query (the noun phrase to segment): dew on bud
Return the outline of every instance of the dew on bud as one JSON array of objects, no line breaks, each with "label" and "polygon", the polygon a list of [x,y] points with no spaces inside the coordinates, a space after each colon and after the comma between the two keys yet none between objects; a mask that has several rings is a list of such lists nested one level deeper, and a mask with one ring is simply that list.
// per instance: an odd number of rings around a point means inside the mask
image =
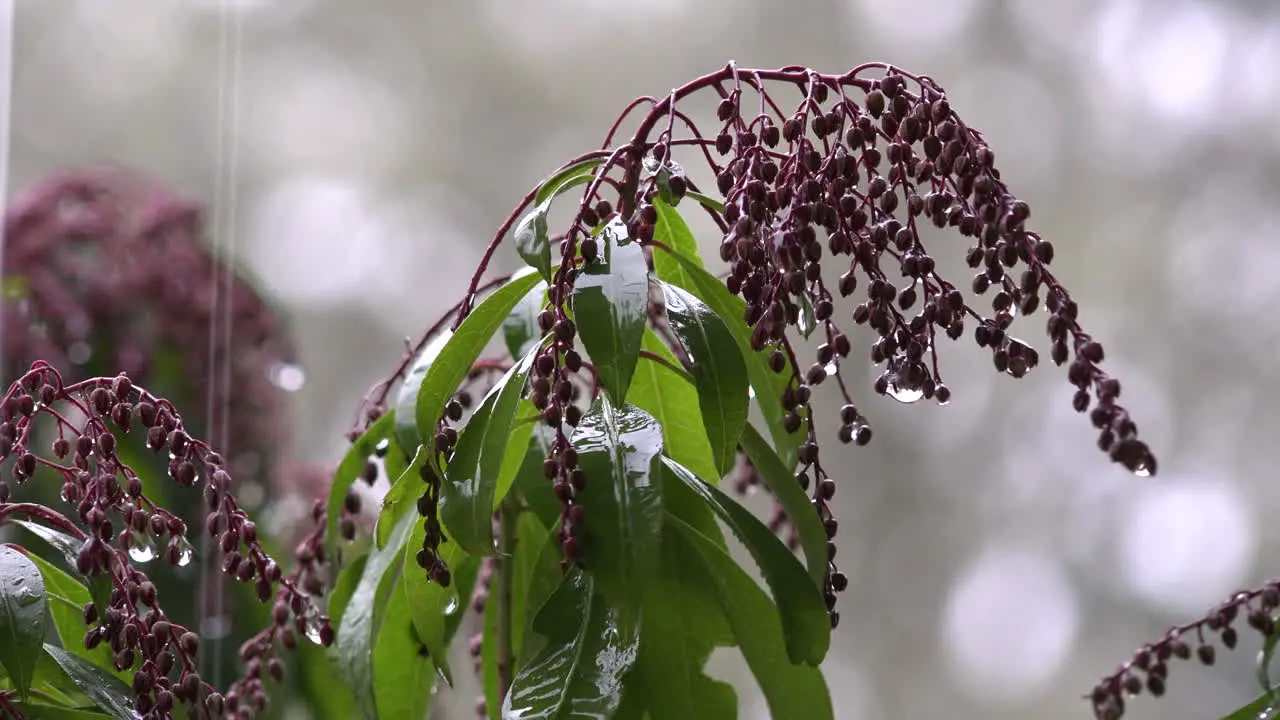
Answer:
[{"label": "dew on bud", "polygon": [[154,543],[149,535],[144,533],[133,532],[131,546],[128,551],[129,557],[133,562],[141,564],[149,563],[158,556]]},{"label": "dew on bud", "polygon": [[190,542],[184,537],[178,537],[173,540],[178,549],[175,564],[178,567],[186,567],[191,563],[193,556],[193,548]]}]

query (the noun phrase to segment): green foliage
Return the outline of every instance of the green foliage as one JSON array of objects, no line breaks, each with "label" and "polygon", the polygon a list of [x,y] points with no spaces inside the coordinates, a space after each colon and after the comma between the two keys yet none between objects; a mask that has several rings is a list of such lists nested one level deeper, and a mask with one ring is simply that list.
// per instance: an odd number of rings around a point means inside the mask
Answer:
[{"label": "green foliage", "polygon": [[0,545],[0,659],[21,699],[27,700],[35,671],[35,665],[46,631],[46,612],[47,600],[45,584],[38,568],[25,554],[11,547]]}]

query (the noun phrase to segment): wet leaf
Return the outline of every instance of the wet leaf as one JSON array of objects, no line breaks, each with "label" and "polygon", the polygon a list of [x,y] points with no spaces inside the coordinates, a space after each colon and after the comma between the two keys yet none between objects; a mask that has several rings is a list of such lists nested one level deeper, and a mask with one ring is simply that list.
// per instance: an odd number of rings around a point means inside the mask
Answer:
[{"label": "wet leaf", "polygon": [[[408,595],[397,588],[390,593],[373,652],[373,686],[374,702],[379,720],[426,718],[432,694],[431,689],[436,681],[436,669],[428,649],[419,640],[413,625]],[[407,572],[413,572],[414,568],[407,568]]]},{"label": "wet leaf", "polygon": [[336,634],[335,652],[341,673],[354,694],[357,705],[366,718],[376,718],[372,661],[374,643],[383,618],[389,596],[399,571],[397,567],[405,537],[416,524],[417,514],[407,514],[398,524],[388,545],[383,549],[371,550],[359,581],[348,602]]},{"label": "wet leaf", "polygon": [[1270,720],[1271,716],[1267,713],[1277,707],[1277,700],[1272,693],[1265,692],[1251,702],[1227,715],[1223,716],[1222,720]]},{"label": "wet leaf", "polygon": [[25,554],[11,547],[0,545],[0,659],[21,699],[27,699],[47,627],[47,597],[44,581],[38,568]]},{"label": "wet leaf", "polygon": [[568,189],[590,179],[589,173],[604,162],[604,158],[591,158],[571,165],[553,174],[542,182],[535,196],[534,205],[539,205],[553,198]]},{"label": "wet leaf", "polygon": [[512,426],[504,450],[504,454],[493,498],[493,508],[495,512],[511,490],[526,458],[531,438],[536,426],[550,430],[546,425],[525,419],[536,415],[537,413],[530,399],[526,397],[521,399],[514,414]]},{"label": "wet leaf", "polygon": [[50,705],[38,703],[32,703],[28,704],[18,703],[16,707],[21,711],[27,720],[100,720],[111,716],[89,709],[83,709]]},{"label": "wet leaf", "polygon": [[547,303],[546,296],[547,286],[546,282],[540,282],[521,299],[503,322],[502,329],[505,342],[512,358],[524,357],[531,345],[543,337],[537,318]]},{"label": "wet leaf", "polygon": [[[705,267],[700,255],[698,245],[695,237],[679,212],[661,198],[655,198],[653,205],[658,214],[658,220],[654,228],[654,240],[663,244],[701,268]],[[677,258],[666,253],[654,252],[653,257],[655,273],[659,278],[686,288],[693,281]]]},{"label": "wet leaf", "polygon": [[[499,639],[500,630],[499,611],[500,603],[495,600],[486,602],[483,615],[481,657],[481,677],[482,693],[485,700],[485,716],[491,720],[498,720],[501,715],[500,678],[498,670],[499,656]],[[499,583],[495,581],[493,587],[499,587]]]},{"label": "wet leaf", "polygon": [[506,720],[544,720],[578,718],[609,718],[617,709],[621,700],[623,678],[636,659],[638,642],[619,629],[615,614],[595,588],[595,581],[582,570],[570,571],[552,596],[539,611],[532,628],[546,640],[539,653],[520,670],[504,703],[502,717]]},{"label": "wet leaf", "polygon": [[829,693],[822,672],[808,664],[794,664],[789,661],[785,636],[778,609],[760,588],[723,549],[675,516],[668,515],[669,524],[675,530],[671,535],[681,538],[680,551],[696,555],[703,564],[700,572],[715,592],[744,657],[762,691],[773,720],[829,720],[834,717]]},{"label": "wet leaf", "polygon": [[725,207],[723,202],[701,193],[692,190],[686,192],[686,196],[693,199],[706,208],[722,213]]},{"label": "wet leaf", "polygon": [[369,554],[362,554],[343,569],[328,596],[327,611],[333,626],[340,627],[347,607],[363,575]]},{"label": "wet leaf", "polygon": [[76,539],[61,531],[55,530],[34,522],[14,519],[6,521],[21,527],[39,538],[61,554],[67,565],[73,573],[82,580],[86,579],[77,571],[77,561],[80,549],[83,547],[84,541]]},{"label": "wet leaf", "polygon": [[[666,454],[692,469],[709,477],[719,477],[707,431],[708,424],[699,405],[698,391],[683,377],[670,368],[643,356],[638,364],[628,396],[630,402],[654,416],[661,427]],[[641,348],[664,358],[678,368],[680,363],[650,329],[646,328]]]},{"label": "wet leaf", "polygon": [[758,565],[780,611],[790,659],[794,663],[805,662],[817,666],[827,654],[830,642],[830,622],[819,586],[809,578],[805,569],[781,541],[748,510],[714,486],[700,479],[674,461],[664,458],[663,462],[668,472],[669,492],[676,493],[678,483],[699,496],[734,533],[747,548]]},{"label": "wet leaf", "polygon": [[731,294],[721,281],[704,270],[685,255],[667,253],[659,248],[654,254],[674,258],[681,266],[688,278],[682,281],[679,277],[663,278],[682,288],[701,300],[725,321],[746,363],[750,384],[756,395],[756,403],[765,420],[778,455],[788,469],[795,467],[798,448],[805,436],[804,425],[795,433],[787,432],[784,422],[786,416],[779,401],[795,370],[788,359],[782,372],[774,373],[768,364],[771,351],[767,348],[757,352],[752,349],[750,338],[751,332],[745,321],[745,302],[740,298]]},{"label": "wet leaf", "polygon": [[585,473],[585,487],[575,498],[585,512],[581,540],[584,567],[593,574],[610,603],[619,610],[621,621],[629,628],[638,615],[640,603],[657,566],[662,529],[661,454],[663,447],[661,429],[653,417],[632,405],[616,409],[607,396],[601,395],[591,409],[582,419],[572,439],[580,467]]},{"label": "wet leaf", "polygon": [[514,240],[517,252],[528,265],[537,271],[544,281],[551,282],[551,269],[550,242],[548,230],[547,216],[550,206],[549,201],[537,205],[521,219],[514,232]]},{"label": "wet leaf", "polygon": [[673,330],[693,362],[693,372],[700,406],[717,469],[715,476],[717,480],[730,470],[734,462],[739,437],[747,420],[749,383],[746,363],[727,324],[705,304],[686,291],[669,283],[661,282],[667,316]]},{"label": "wet leaf", "polygon": [[[539,281],[534,273],[516,274],[510,281],[486,297],[464,320],[427,370],[417,396],[415,419],[420,436],[430,439],[449,399],[455,392],[485,347],[493,337],[513,307]],[[432,452],[427,463],[443,478],[444,472],[439,460],[439,454]]]},{"label": "wet leaf", "polygon": [[133,691],[120,680],[88,661],[61,648],[48,644],[43,644],[44,653],[53,659],[77,687],[108,715],[119,720],[138,720],[139,716],[132,708],[134,697]]},{"label": "wet leaf", "polygon": [[635,369],[647,319],[648,297],[648,269],[642,248],[636,242],[626,242],[626,225],[615,219],[599,235],[602,259],[588,266],[576,280],[573,296],[573,307],[580,340],[595,366],[601,383],[616,404],[624,402]]},{"label": "wet leaf", "polygon": [[[543,462],[549,451],[555,431],[543,423],[538,423],[532,429],[521,459],[521,463],[515,475],[512,489],[538,517],[544,525],[550,527],[558,521],[562,508],[552,489],[552,483],[548,481],[543,472]],[[516,448],[512,447],[511,452],[516,452]]]},{"label": "wet leaf", "polygon": [[398,476],[384,497],[375,526],[375,548],[380,549],[385,547],[398,521],[406,511],[415,508],[417,499],[426,487],[421,478],[419,471],[425,462],[428,454],[424,446],[419,445],[412,461]]},{"label": "wet leaf", "polygon": [[344,542],[339,535],[338,527],[345,502],[345,498],[352,484],[363,475],[366,465],[379,443],[386,441],[390,443],[396,428],[396,410],[389,410],[376,420],[352,445],[348,450],[336,471],[327,502],[326,538],[326,549],[330,557],[341,558],[340,548]]},{"label": "wet leaf", "polygon": [[761,479],[785,511],[799,536],[810,579],[820,587],[826,575],[827,555],[825,530],[805,493],[800,487],[794,475],[786,468],[768,443],[752,424],[746,424],[740,438],[740,445]]},{"label": "wet leaf", "polygon": [[437,666],[437,670],[451,686],[453,681],[447,653],[449,645],[465,612],[479,559],[469,555],[445,532],[446,541],[439,545],[440,557],[452,574],[450,586],[446,588],[430,580],[427,570],[420,567],[416,559],[425,539],[424,522],[417,522],[404,549],[405,578],[401,586],[408,597],[412,621],[418,638],[428,649]]},{"label": "wet leaf", "polygon": [[34,554],[28,554],[28,558],[38,569],[44,582],[48,599],[49,614],[64,648],[104,669],[122,680],[131,679],[131,672],[114,670],[111,651],[108,644],[102,644],[92,650],[85,648],[83,639],[88,628],[83,620],[83,608],[91,599],[90,591],[85,585],[67,573]]},{"label": "wet leaf", "polygon": [[536,346],[528,351],[519,362],[513,365],[482,401],[462,432],[446,470],[439,515],[451,538],[470,554],[493,555],[493,510],[502,500],[497,491],[507,455],[507,449],[512,440],[513,427],[529,373],[540,348]]}]

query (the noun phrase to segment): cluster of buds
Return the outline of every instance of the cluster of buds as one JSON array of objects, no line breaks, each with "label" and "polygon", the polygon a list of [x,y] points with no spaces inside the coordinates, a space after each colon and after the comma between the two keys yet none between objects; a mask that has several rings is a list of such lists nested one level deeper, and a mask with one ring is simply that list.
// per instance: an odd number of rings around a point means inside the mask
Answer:
[{"label": "cluster of buds", "polygon": [[[12,480],[0,479],[0,521],[21,514],[74,538],[82,544],[74,560],[77,571],[91,581],[105,577],[111,590],[105,608],[95,601],[84,607],[86,648],[109,644],[117,670],[135,669],[133,680],[137,710],[147,718],[170,718],[176,703],[183,703],[190,714],[200,709],[212,717],[247,717],[250,710],[265,707],[265,696],[250,684],[261,668],[250,663],[249,692],[233,690],[224,696],[202,680],[196,668],[197,634],[174,622],[160,608],[156,587],[138,566],[158,556],[173,566],[185,566],[193,560],[186,522],[154,503],[144,492],[140,477],[118,454],[118,445],[136,431],[144,431],[147,449],[169,455],[168,477],[179,485],[202,486],[209,513],[206,525],[222,554],[222,572],[239,583],[251,583],[260,602],[276,597],[276,624],[295,623],[321,642],[332,642],[332,631],[313,601],[261,546],[255,524],[238,505],[223,458],[189,432],[173,404],[133,384],[126,374],[65,385],[59,371],[39,361],[7,390],[0,404],[0,461],[12,459]],[[45,505],[9,502],[10,482],[23,484],[45,473],[52,473],[62,480],[62,499],[74,508],[78,523]],[[54,424],[50,457],[39,457],[32,446],[36,421],[43,416]],[[271,638],[290,643],[283,632]]]}]

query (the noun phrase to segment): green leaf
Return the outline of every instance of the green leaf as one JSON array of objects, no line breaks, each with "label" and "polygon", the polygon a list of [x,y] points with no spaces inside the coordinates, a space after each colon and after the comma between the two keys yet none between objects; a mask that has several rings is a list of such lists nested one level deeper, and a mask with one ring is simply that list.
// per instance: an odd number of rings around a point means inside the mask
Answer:
[{"label": "green leaf", "polygon": [[420,398],[421,389],[430,369],[453,336],[452,331],[444,330],[427,343],[419,353],[397,392],[397,399],[394,406],[396,414],[396,435],[406,454],[413,453],[419,445],[426,443],[429,447],[434,434],[434,428],[425,433],[421,433],[421,425],[417,420],[416,408]]},{"label": "green leaf", "polygon": [[380,550],[385,547],[398,521],[408,509],[414,508],[418,497],[425,488],[419,472],[426,460],[427,454],[425,446],[419,445],[412,461],[399,475],[383,499],[375,527],[375,547]]},{"label": "green leaf", "polygon": [[546,425],[531,421],[523,421],[519,419],[537,414],[531,400],[527,397],[521,399],[514,415],[513,422],[506,445],[493,499],[493,508],[495,512],[511,490],[526,459],[535,426],[550,429]]},{"label": "green leaf", "polygon": [[642,249],[636,242],[626,242],[626,225],[616,218],[599,233],[603,259],[588,266],[576,280],[573,296],[573,308],[579,336],[583,346],[590,356],[602,384],[616,404],[624,402],[635,369],[647,319],[648,297],[647,263]]},{"label": "green leaf", "polygon": [[714,647],[734,644],[734,639],[715,594],[698,571],[701,563],[680,553],[683,545],[666,536],[663,543],[663,562],[652,591],[645,595],[642,633],[638,661],[626,684],[643,697],[642,704],[654,718],[736,718],[736,694],[730,693],[731,703],[728,707],[716,702],[715,690],[708,691],[704,686],[711,681],[702,674],[702,669]]},{"label": "green leaf", "polygon": [[[513,481],[513,490],[538,517],[545,526],[551,527],[559,520],[562,507],[543,471],[543,463],[549,451],[555,431],[544,423],[531,423],[532,429],[521,458],[521,463]],[[511,453],[517,452],[517,445],[510,448]]]},{"label": "green leaf", "polygon": [[547,302],[546,298],[547,286],[546,282],[540,282],[522,298],[508,316],[503,320],[502,328],[504,339],[513,359],[522,357],[528,352],[531,345],[543,337],[538,320],[539,315]]},{"label": "green leaf", "polygon": [[119,720],[135,720],[138,716],[132,708],[134,697],[132,689],[115,677],[88,661],[63,649],[50,644],[43,644],[44,652],[56,662],[76,686],[83,692],[102,710],[110,716]]},{"label": "green leaf", "polygon": [[450,587],[444,588],[429,579],[428,571],[417,564],[417,554],[422,549],[425,536],[424,522],[417,522],[404,548],[404,561],[405,573],[402,587],[408,598],[412,620],[418,638],[426,647],[436,663],[438,671],[451,686],[452,676],[448,658],[448,646],[468,605],[469,591],[461,579],[463,565],[476,560],[467,555],[460,546],[444,533],[448,542],[441,542],[438,551],[441,559],[454,575]]},{"label": "green leaf", "polygon": [[[781,614],[790,660],[795,663],[804,662],[817,666],[826,655],[830,644],[830,620],[821,594],[820,585],[813,582],[797,559],[777,537],[748,510],[714,486],[702,480],[670,459],[664,457],[663,461],[670,473],[668,479],[675,479],[701,498],[737,536],[751,553],[771,590]],[[670,483],[669,492],[677,492],[675,483]]]},{"label": "green leaf", "polygon": [[368,554],[363,554],[344,567],[328,596],[327,609],[332,626],[340,628],[348,605],[363,575],[369,556]]},{"label": "green leaf", "polygon": [[749,383],[746,363],[727,324],[705,304],[689,293],[669,283],[661,282],[668,319],[674,332],[693,362],[693,373],[702,414],[718,471],[714,476],[717,480],[730,470],[734,462],[739,437],[747,420]]},{"label": "green leaf", "polygon": [[575,500],[585,511],[581,542],[584,565],[594,576],[612,605],[619,609],[624,624],[629,627],[638,614],[640,603],[658,564],[662,525],[662,473],[659,459],[663,448],[661,429],[653,417],[634,406],[615,408],[606,395],[601,395],[588,413],[581,420],[571,441],[578,454],[578,465],[585,472],[586,484]]},{"label": "green leaf", "polygon": [[1270,678],[1270,667],[1276,648],[1277,641],[1280,637],[1280,633],[1274,631],[1265,638],[1257,660],[1256,676],[1260,685],[1264,692],[1274,693],[1274,687]]},{"label": "green leaf", "polygon": [[343,614],[343,621],[337,631],[335,649],[339,668],[354,693],[358,706],[367,718],[376,718],[373,682],[372,656],[374,644],[391,589],[398,573],[395,569],[405,538],[416,523],[417,514],[407,514],[398,524],[386,548],[371,550],[360,578]]},{"label": "green leaf", "polygon": [[758,586],[727,553],[692,527],[673,515],[667,515],[669,524],[678,531],[671,534],[683,539],[682,551],[695,554],[702,562],[701,574],[715,591],[727,619],[735,634],[744,657],[762,691],[774,720],[828,720],[834,718],[830,697],[823,675],[817,668],[804,664],[792,664],[788,659],[785,636],[778,609]]},{"label": "green leaf", "polygon": [[783,508],[799,536],[811,580],[820,587],[825,577],[827,566],[827,540],[824,528],[809,499],[799,485],[794,475],[786,468],[768,443],[751,424],[746,424],[740,438],[740,445],[762,480]]},{"label": "green leaf", "polygon": [[400,591],[392,591],[389,597],[384,617],[373,652],[373,692],[378,719],[387,720],[399,719],[418,720],[426,718],[436,676],[435,666],[427,648],[419,640],[414,629],[408,595]]},{"label": "green leaf", "polygon": [[[709,426],[704,418],[695,387],[670,368],[649,358],[640,358],[628,396],[630,402],[654,416],[661,428],[666,453],[683,464],[708,477],[720,477],[705,428]],[[650,329],[646,328],[641,348],[664,358],[678,368],[680,363]]]},{"label": "green leaf", "polygon": [[485,602],[483,619],[481,653],[480,657],[482,693],[485,700],[485,716],[491,720],[498,720],[501,714],[500,679],[498,670],[499,656],[499,640],[500,630],[499,611],[500,603],[494,599]]},{"label": "green leaf", "polygon": [[535,197],[534,205],[540,205],[574,186],[590,179],[589,173],[604,162],[604,158],[594,157],[571,165],[551,175],[541,183]]},{"label": "green leaf", "polygon": [[22,700],[27,699],[47,627],[47,596],[43,579],[38,568],[26,555],[11,547],[0,545],[0,664],[4,665]]},{"label": "green leaf", "polygon": [[1277,707],[1276,699],[1270,692],[1265,692],[1246,705],[1223,717],[1222,720],[1256,720],[1267,717],[1266,712]]},{"label": "green leaf", "polygon": [[64,648],[86,659],[123,680],[132,678],[129,671],[115,671],[111,651],[107,644],[102,644],[90,651],[84,645],[86,627],[83,617],[83,607],[91,601],[90,590],[79,581],[32,552],[26,556],[37,566],[44,581],[49,605],[49,613]]},{"label": "green leaf", "polygon": [[482,401],[461,434],[445,473],[439,516],[453,540],[469,553],[480,555],[493,555],[493,508],[503,500],[496,494],[507,455],[507,448],[512,439],[513,426],[528,376],[541,347],[535,346],[528,351],[519,362],[513,365]]},{"label": "green leaf", "polygon": [[595,580],[585,572],[575,569],[570,571],[552,596],[540,609],[533,623],[533,629],[547,640],[541,650],[516,676],[503,705],[502,717],[506,720],[546,720],[576,718],[609,718],[619,708],[623,678],[636,659],[638,641],[621,630],[614,613],[601,595],[595,592]]},{"label": "green leaf", "polygon": [[390,410],[378,418],[350,447],[338,467],[327,499],[326,540],[326,549],[330,557],[339,558],[342,540],[338,531],[338,527],[348,491],[357,478],[362,476],[367,464],[381,442],[389,440],[396,429],[396,410]]},{"label": "green leaf", "polygon": [[[655,198],[653,204],[659,218],[654,228],[654,240],[663,244],[701,268],[705,267],[701,259],[696,239],[678,211],[660,198]],[[669,254],[655,252],[653,258],[655,273],[658,277],[686,288],[692,283],[692,279],[677,259]]]},{"label": "green leaf", "polygon": [[544,281],[551,282],[551,269],[550,242],[548,230],[547,216],[550,206],[549,201],[537,205],[519,221],[514,233],[514,240],[518,254],[528,265],[536,270]]},{"label": "green leaf", "polygon": [[[507,283],[489,295],[468,315],[441,350],[435,360],[426,371],[417,395],[415,414],[417,428],[421,437],[431,439],[448,399],[453,395],[483,350],[517,302],[539,281],[534,273],[516,275]],[[439,460],[439,454],[431,452],[428,463],[443,478],[444,473]]]},{"label": "green leaf", "polygon": [[723,202],[701,193],[692,190],[686,192],[686,196],[695,200],[705,207],[716,212],[723,212],[725,207]]},{"label": "green leaf", "polygon": [[688,285],[678,277],[662,277],[699,298],[725,321],[746,362],[749,380],[756,395],[757,404],[769,430],[779,457],[787,468],[795,468],[798,447],[806,435],[800,430],[794,433],[787,432],[784,423],[785,416],[780,399],[795,371],[788,360],[781,373],[774,373],[767,362],[772,350],[754,351],[751,346],[751,332],[745,321],[745,304],[742,299],[730,293],[723,283],[682,254],[662,252],[660,248],[655,254],[675,258],[687,276]]},{"label": "green leaf", "polygon": [[80,578],[85,579],[77,570],[77,563],[79,552],[85,542],[76,539],[65,533],[34,522],[23,520],[10,520],[11,523],[19,526],[41,539],[62,555],[69,568]]}]

